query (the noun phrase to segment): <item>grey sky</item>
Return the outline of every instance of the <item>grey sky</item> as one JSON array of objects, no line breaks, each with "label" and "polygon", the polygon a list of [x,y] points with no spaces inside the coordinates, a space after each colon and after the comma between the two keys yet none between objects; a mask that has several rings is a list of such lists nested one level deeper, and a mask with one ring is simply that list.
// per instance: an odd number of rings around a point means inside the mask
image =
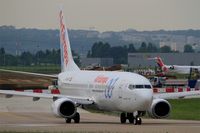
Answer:
[{"label": "grey sky", "polygon": [[103,31],[111,30],[115,31],[124,30],[131,28],[139,30],[154,30],[165,29],[169,30],[182,29],[200,29],[200,0],[0,0],[0,25],[13,25],[19,28],[24,27],[32,28],[53,29],[58,29],[58,17],[59,5],[62,4],[63,6],[64,14],[67,20],[67,24],[69,28],[78,29],[87,29],[90,27],[95,27],[96,30]]}]

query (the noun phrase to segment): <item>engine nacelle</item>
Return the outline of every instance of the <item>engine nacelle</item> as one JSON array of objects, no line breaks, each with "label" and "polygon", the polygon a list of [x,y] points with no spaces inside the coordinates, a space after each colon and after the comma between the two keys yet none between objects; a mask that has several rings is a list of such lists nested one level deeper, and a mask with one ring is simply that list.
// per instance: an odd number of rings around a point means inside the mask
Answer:
[{"label": "engine nacelle", "polygon": [[60,117],[68,118],[72,118],[76,113],[77,109],[75,103],[69,99],[65,98],[59,98],[61,99],[57,99],[52,105],[52,109],[55,114]]},{"label": "engine nacelle", "polygon": [[169,69],[174,70],[175,69],[173,65],[169,67],[171,68]]},{"label": "engine nacelle", "polygon": [[154,99],[151,106],[148,111],[148,113],[150,117],[159,119],[162,118],[167,118],[169,115],[171,110],[171,106],[169,102],[163,99]]}]

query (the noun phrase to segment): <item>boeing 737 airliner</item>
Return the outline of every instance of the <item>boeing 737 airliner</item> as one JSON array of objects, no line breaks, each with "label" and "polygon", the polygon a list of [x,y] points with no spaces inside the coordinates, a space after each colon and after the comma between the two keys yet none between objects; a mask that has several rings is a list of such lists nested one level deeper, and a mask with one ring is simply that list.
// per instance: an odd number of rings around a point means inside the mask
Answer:
[{"label": "boeing 737 airliner", "polygon": [[[94,106],[102,110],[115,111],[122,112],[120,116],[120,122],[125,124],[127,120],[131,123],[140,125],[142,122],[141,118],[142,112],[148,112],[149,115],[154,118],[164,118],[169,116],[171,108],[170,103],[164,99],[176,98],[193,95],[199,95],[200,93],[199,91],[191,92],[172,93],[158,94],[153,94],[152,86],[149,81],[149,80],[142,76],[134,73],[126,72],[92,71],[88,71],[80,70],[74,61],[72,55],[68,35],[67,28],[65,24],[62,9],[59,14],[60,22],[60,38],[61,60],[62,72],[57,76],[41,74],[27,73],[39,76],[58,77],[58,87],[61,93],[62,94],[49,94],[41,93],[21,92],[4,90],[0,90],[0,94],[6,95],[8,98],[14,95],[23,96],[27,96],[35,98],[46,98],[53,99],[53,103],[52,108],[54,113],[59,116],[64,118],[66,121],[66,123],[70,123],[73,119],[75,123],[79,123],[80,119],[80,115],[77,111],[77,107],[81,105],[84,106]],[[26,72],[16,72],[21,73],[25,74]],[[8,70],[0,70],[3,71],[12,71]]]}]

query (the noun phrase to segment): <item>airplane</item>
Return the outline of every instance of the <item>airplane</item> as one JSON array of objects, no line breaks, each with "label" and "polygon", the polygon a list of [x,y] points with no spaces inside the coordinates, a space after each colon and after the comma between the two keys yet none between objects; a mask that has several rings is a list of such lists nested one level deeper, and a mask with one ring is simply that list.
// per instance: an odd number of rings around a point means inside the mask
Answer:
[{"label": "airplane", "polygon": [[75,63],[72,56],[68,34],[67,28],[65,24],[64,19],[63,11],[61,9],[59,14],[60,22],[60,38],[61,60],[61,65],[62,71],[57,75],[53,75],[33,73],[16,71],[6,70],[1,69],[0,71],[26,74],[30,75],[43,76],[57,78],[57,86],[60,90],[60,94],[33,93],[31,92],[23,92],[7,90],[0,90],[0,94],[10,98],[15,95],[19,96],[23,96],[32,97],[34,101],[41,99],[39,98],[53,99],[52,109],[55,114],[60,117],[64,118],[66,123],[71,123],[73,119],[74,123],[80,123],[80,115],[77,110],[78,107],[83,107],[92,106],[97,108],[97,109],[109,111],[116,111],[121,112],[120,117],[120,123],[126,123],[127,119],[131,123],[137,125],[141,125],[142,121],[141,117],[146,111],[153,118],[165,118],[169,116],[171,110],[171,106],[167,99],[185,97],[185,96],[200,95],[200,91],[196,91],[173,93],[153,94],[153,89],[150,81],[146,78],[138,74],[129,72],[105,71],[96,71],[80,70],[78,66]]},{"label": "airplane", "polygon": [[190,74],[191,70],[191,69],[195,69],[199,71],[200,71],[200,66],[188,66],[174,65],[165,65],[161,58],[159,57],[155,57],[153,58],[148,58],[149,60],[153,59],[156,60],[157,65],[161,68],[162,72],[167,73],[175,73],[173,72],[177,73],[186,74]]}]

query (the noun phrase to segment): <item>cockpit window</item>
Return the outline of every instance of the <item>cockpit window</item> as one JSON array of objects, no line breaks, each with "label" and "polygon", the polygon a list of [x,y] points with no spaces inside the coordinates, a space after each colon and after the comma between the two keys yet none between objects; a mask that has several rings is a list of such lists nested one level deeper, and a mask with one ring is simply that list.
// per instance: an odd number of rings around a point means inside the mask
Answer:
[{"label": "cockpit window", "polygon": [[151,89],[151,85],[131,85],[131,84],[127,87],[131,90],[136,89]]},{"label": "cockpit window", "polygon": [[138,88],[144,88],[144,85],[136,85],[136,88],[140,89]]}]

